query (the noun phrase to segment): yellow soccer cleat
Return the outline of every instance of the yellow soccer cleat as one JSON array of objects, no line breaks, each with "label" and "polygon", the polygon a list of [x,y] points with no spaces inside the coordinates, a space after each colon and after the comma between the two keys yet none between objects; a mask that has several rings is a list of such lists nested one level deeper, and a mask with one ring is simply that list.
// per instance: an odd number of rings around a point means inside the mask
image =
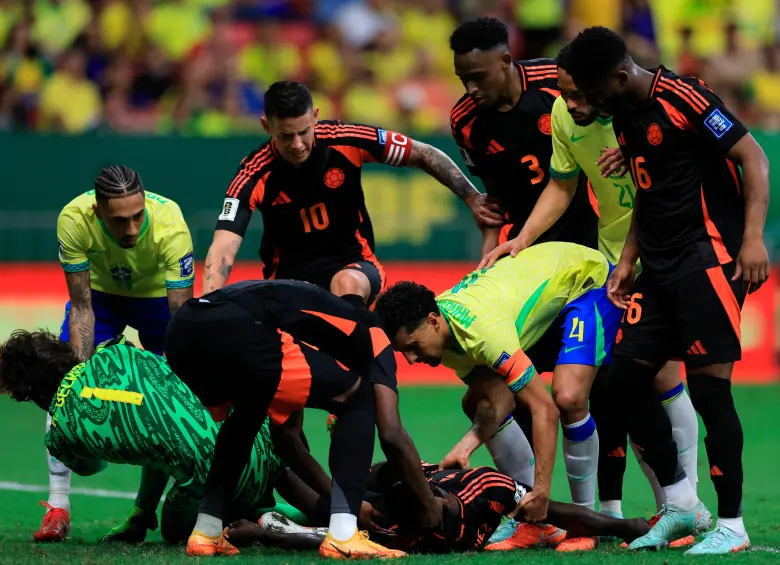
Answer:
[{"label": "yellow soccer cleat", "polygon": [[402,551],[389,549],[370,540],[366,531],[356,531],[352,538],[346,541],[337,541],[329,532],[320,546],[319,551],[320,557],[326,558],[348,560],[381,559],[404,558],[408,555]]},{"label": "yellow soccer cleat", "polygon": [[215,556],[220,555],[230,556],[238,554],[239,550],[227,541],[226,536],[227,528],[218,536],[208,536],[197,530],[193,531],[188,540],[186,551],[187,555],[195,557]]}]

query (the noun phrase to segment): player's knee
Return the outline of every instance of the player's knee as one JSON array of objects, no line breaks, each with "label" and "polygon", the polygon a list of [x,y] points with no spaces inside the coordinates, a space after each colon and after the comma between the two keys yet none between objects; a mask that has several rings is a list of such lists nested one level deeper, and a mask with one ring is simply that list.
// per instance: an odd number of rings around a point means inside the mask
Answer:
[{"label": "player's knee", "polygon": [[576,388],[571,387],[559,388],[553,387],[553,399],[561,414],[564,418],[568,415],[585,413],[588,409],[588,392],[584,387]]},{"label": "player's knee", "polygon": [[331,281],[330,288],[331,292],[337,296],[352,295],[357,295],[362,297],[366,301],[370,295],[371,291],[370,283],[367,277],[363,274],[352,269],[345,269],[337,273]]},{"label": "player's knee", "polygon": [[670,390],[678,385],[681,381],[680,363],[675,361],[670,361],[660,370],[654,380],[654,385],[657,392],[662,393]]}]

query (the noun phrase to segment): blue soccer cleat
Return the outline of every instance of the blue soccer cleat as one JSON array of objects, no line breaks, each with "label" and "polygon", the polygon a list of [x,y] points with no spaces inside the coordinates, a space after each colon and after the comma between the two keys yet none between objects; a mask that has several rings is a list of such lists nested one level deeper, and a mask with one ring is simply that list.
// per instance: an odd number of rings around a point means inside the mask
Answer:
[{"label": "blue soccer cleat", "polygon": [[647,534],[633,541],[628,547],[633,550],[644,549],[651,549],[655,550],[669,545],[669,543],[682,537],[700,532],[710,527],[712,523],[712,515],[700,501],[692,511],[684,511],[672,505],[666,506],[660,519]]},{"label": "blue soccer cleat", "polygon": [[704,534],[704,539],[689,550],[685,552],[685,555],[701,555],[724,554],[734,553],[746,550],[750,547],[750,541],[746,533],[742,535],[736,533],[726,527],[718,525],[713,531]]},{"label": "blue soccer cleat", "polygon": [[500,525],[489,539],[488,544],[493,544],[505,541],[513,535],[519,523],[511,518],[509,518]]}]

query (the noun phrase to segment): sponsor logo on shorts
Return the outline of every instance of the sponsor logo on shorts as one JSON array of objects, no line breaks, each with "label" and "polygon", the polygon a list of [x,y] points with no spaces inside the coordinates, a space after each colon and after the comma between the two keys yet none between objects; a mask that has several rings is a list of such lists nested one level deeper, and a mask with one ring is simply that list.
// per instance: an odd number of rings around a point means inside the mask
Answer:
[{"label": "sponsor logo on shorts", "polygon": [[727,118],[723,114],[719,109],[715,109],[704,121],[706,127],[719,139],[729,131],[733,127],[733,123]]},{"label": "sponsor logo on shorts", "polygon": [[189,253],[183,257],[179,260],[180,266],[180,276],[183,278],[188,277],[192,275],[194,271],[194,264],[193,253]]},{"label": "sponsor logo on shorts", "polygon": [[506,352],[504,351],[493,365],[493,369],[498,370],[505,362],[509,360],[511,356]]},{"label": "sponsor logo on shorts", "polygon": [[239,206],[239,200],[235,198],[225,198],[222,211],[218,218],[219,220],[234,221],[236,217]]}]

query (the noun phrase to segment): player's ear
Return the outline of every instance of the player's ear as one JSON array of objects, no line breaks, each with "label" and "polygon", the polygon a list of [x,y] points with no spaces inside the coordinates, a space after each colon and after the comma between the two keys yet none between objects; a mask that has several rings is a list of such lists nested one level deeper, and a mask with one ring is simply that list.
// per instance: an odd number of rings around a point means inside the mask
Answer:
[{"label": "player's ear", "polygon": [[98,218],[101,219],[103,219],[102,218],[99,205],[96,203],[92,205],[93,210]]},{"label": "player's ear", "polygon": [[428,323],[429,325],[433,327],[434,330],[438,332],[439,331],[440,323],[439,317],[436,313],[432,312],[430,312],[427,317]]},{"label": "player's ear", "polygon": [[263,127],[264,131],[270,135],[271,134],[269,121],[267,117],[263,114],[260,119],[262,127]]},{"label": "player's ear", "polygon": [[505,69],[509,67],[512,63],[512,58],[511,54],[507,50],[501,57],[502,67]]},{"label": "player's ear", "polygon": [[316,106],[313,110],[313,117],[314,125],[316,126],[318,122],[319,108],[317,107]]},{"label": "player's ear", "polygon": [[620,69],[617,74],[617,79],[619,84],[621,88],[623,88],[627,85],[628,81],[628,73],[629,72],[624,69]]}]

